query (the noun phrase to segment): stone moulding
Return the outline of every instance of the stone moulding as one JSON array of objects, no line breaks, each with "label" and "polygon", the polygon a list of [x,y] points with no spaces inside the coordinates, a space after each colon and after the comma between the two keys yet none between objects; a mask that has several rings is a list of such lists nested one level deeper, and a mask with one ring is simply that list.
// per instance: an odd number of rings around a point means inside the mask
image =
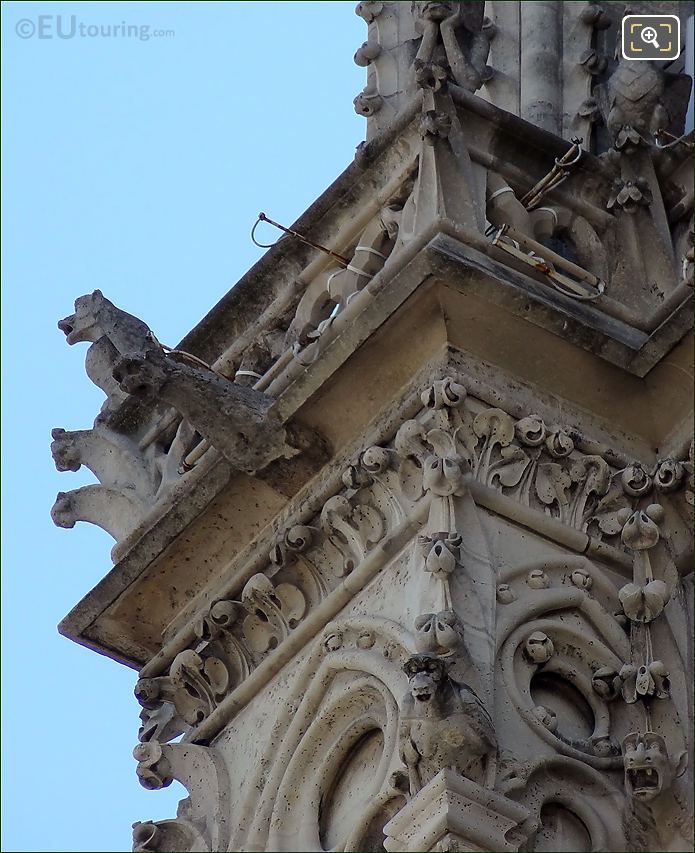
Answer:
[{"label": "stone moulding", "polygon": [[[382,569],[419,533],[430,510],[428,494],[417,484],[432,445],[446,437],[451,449],[468,469],[461,482],[476,504],[580,555],[585,562],[577,566],[575,586],[591,585],[590,557],[606,564],[630,578],[633,558],[610,541],[623,528],[617,516],[654,492],[660,481],[647,471],[661,472],[664,462],[652,467],[636,463],[621,468],[614,452],[586,439],[570,429],[547,425],[537,414],[517,418],[466,394],[465,387],[449,376],[422,391],[418,418],[404,421],[392,442],[361,452],[342,477],[343,492],[328,498],[317,518],[285,517],[286,530],[267,551],[265,566],[254,559],[255,575],[239,566],[235,577],[250,576],[237,600],[229,583],[209,590],[207,609],[192,616],[142,670],[140,683],[153,682],[143,714],[156,709],[151,690],[160,701],[172,701],[191,726],[184,739],[206,743]],[[225,686],[216,693],[211,682],[202,682],[199,691],[211,696],[189,720],[169,687],[167,669],[193,650],[204,658],[218,660],[226,673]],[[583,600],[584,592],[576,587],[570,597],[574,607]],[[594,453],[579,452],[576,441]]]},{"label": "stone moulding", "polygon": [[186,739],[195,742],[209,742],[233,716],[251,700],[256,693],[320,631],[378,572],[390,560],[411,540],[420,529],[428,510],[427,501],[423,501],[412,515],[408,517],[379,544],[362,563],[358,565],[292,633],[281,645],[259,664],[255,670],[234,690],[226,696],[204,721],[186,735]]},{"label": "stone moulding", "polygon": [[[295,697],[280,708],[273,730],[273,745],[255,771],[240,809],[239,828],[232,840],[233,848],[251,850],[322,849],[316,831],[318,805],[322,798],[322,791],[339,770],[348,744],[355,739],[357,727],[379,728],[383,734],[384,750],[375,779],[369,781],[370,792],[364,798],[365,811],[351,827],[344,849],[360,850],[360,836],[371,816],[389,801],[403,796],[393,784],[390,771],[397,760],[398,698],[407,685],[401,667],[413,645],[413,635],[397,623],[381,617],[357,616],[326,624],[298,674]],[[357,680],[329,694],[332,680],[347,670],[355,673]],[[284,803],[296,799],[290,832],[283,824]],[[381,710],[375,710],[363,701],[366,693],[370,693]],[[336,727],[336,717],[340,717],[346,725]]]}]

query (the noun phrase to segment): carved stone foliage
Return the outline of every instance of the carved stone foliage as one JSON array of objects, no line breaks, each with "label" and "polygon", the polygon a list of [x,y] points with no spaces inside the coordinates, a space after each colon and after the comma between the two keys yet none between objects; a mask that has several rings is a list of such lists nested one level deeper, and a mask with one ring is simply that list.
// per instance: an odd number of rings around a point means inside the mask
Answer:
[{"label": "carved stone foliage", "polygon": [[385,532],[385,522],[378,510],[373,506],[359,503],[344,496],[338,495],[326,501],[321,513],[321,526],[326,536],[326,545],[336,552],[339,576],[347,574],[364,558],[370,548],[380,541]]},{"label": "carved stone foliage", "polygon": [[133,827],[133,851],[165,851],[185,853],[189,851],[215,851],[227,849],[231,827],[229,780],[224,762],[214,748],[185,744],[161,744],[155,742],[137,744],[133,754],[138,763],[136,772],[142,785],[152,790],[168,786],[175,779],[185,787],[190,795],[179,803],[176,820],[137,822]]},{"label": "carved stone foliage", "polygon": [[[266,575],[258,573],[251,578],[243,588],[240,601],[224,600],[215,602],[195,626],[199,641],[195,649],[186,649],[175,657],[166,676],[139,679],[135,689],[135,696],[146,711],[161,715],[164,704],[169,703],[175,708],[176,715],[190,727],[196,726],[211,714],[230,690],[242,681],[264,656],[287,637],[306,613],[307,599],[297,586],[287,583],[274,584]],[[163,733],[149,715],[141,728],[141,739],[165,737]],[[175,727],[170,725],[166,735],[175,736]]]},{"label": "carved stone foliage", "polygon": [[[411,559],[431,593],[409,632],[366,617],[329,625],[296,684],[297,697],[287,704],[282,751],[276,745],[257,782],[262,793],[258,814],[242,830],[248,844],[285,846],[281,798],[301,789],[300,779],[335,779],[335,773],[357,774],[347,757],[351,750],[380,767],[366,822],[353,830],[330,788],[307,782],[298,815],[305,844],[328,848],[380,826],[446,769],[473,791],[495,787],[527,804],[541,828],[546,784],[529,764],[513,779],[505,765],[510,747],[491,722],[510,713],[527,732],[598,792],[597,774],[623,769],[626,758],[624,733],[645,731],[645,708],[662,720],[674,720],[666,650],[654,648],[649,632],[669,601],[670,586],[661,578],[663,509],[649,500],[660,482],[664,496],[684,482],[688,461],[667,459],[650,468],[638,463],[618,469],[613,455],[568,426],[547,424],[535,414],[515,418],[468,395],[462,384],[447,376],[422,390],[422,410],[399,428],[391,441],[358,452],[342,473],[340,488],[313,517],[290,519],[268,544],[268,566],[250,577],[236,595],[219,597],[198,619],[193,646],[178,653],[165,674],[139,680],[135,693],[143,707],[142,739],[148,747],[183,732],[188,740],[257,666],[290,638],[311,612],[367,562],[382,541],[420,505],[424,527],[412,533]],[[473,479],[568,527],[610,537],[633,556],[633,579],[619,588],[583,556],[536,562],[486,574],[468,485]],[[167,749],[138,751],[142,783],[158,788],[171,777]],[[164,845],[169,829],[148,824],[138,831],[138,844]],[[352,675],[327,695],[329,668]],[[589,831],[592,841],[606,831],[602,818],[593,817]],[[480,672],[486,667],[495,677],[494,695]],[[496,637],[488,658],[479,637]],[[311,811],[322,798],[327,805],[318,816]],[[333,730],[337,718],[354,722]],[[680,752],[667,740],[669,755]],[[357,775],[356,790],[367,784]]]},{"label": "carved stone foliage", "polygon": [[[597,602],[587,591],[586,585],[577,585],[573,577],[581,572],[590,576],[588,564],[580,558],[571,558],[570,565],[551,565],[543,574],[547,583],[537,586],[523,585],[530,573],[522,568],[516,569],[505,578],[508,591],[517,590],[517,594],[500,602],[497,624],[497,645],[502,697],[498,702],[511,702],[528,728],[559,753],[601,769],[617,768],[620,764],[619,745],[611,729],[611,716],[607,703],[616,697],[617,663],[628,654],[629,644],[622,630],[616,625],[612,613]],[[585,710],[579,714],[570,710],[567,702]],[[601,599],[609,591],[602,580]],[[558,569],[562,570],[562,582],[558,585]]]},{"label": "carved stone foliage", "polygon": [[463,639],[463,629],[456,614],[452,609],[435,613],[423,614],[417,617],[414,624],[415,634],[415,645],[418,652],[433,654],[443,657],[451,655],[461,646]]},{"label": "carved stone foliage", "polygon": [[[571,764],[573,774],[600,790],[594,773],[621,770],[623,732],[644,730],[643,708],[658,704],[672,720],[668,658],[646,639],[652,622],[660,618],[670,595],[668,585],[654,573],[661,563],[653,557],[661,545],[662,508],[649,502],[656,490],[670,501],[685,480],[687,460],[666,459],[651,468],[641,464],[617,467],[613,453],[589,442],[569,425],[548,424],[535,413],[517,417],[469,396],[462,384],[449,376],[423,389],[421,412],[400,426],[392,440],[357,453],[342,473],[340,488],[313,517],[294,518],[270,540],[267,567],[253,574],[236,595],[219,597],[197,621],[195,644],[178,654],[165,675],[141,679],[136,690],[143,709],[142,740],[165,740],[183,731],[188,739],[262,661],[282,646],[318,605],[379,551],[379,544],[420,505],[427,523],[413,537],[411,556],[430,595],[403,641],[385,640],[370,619],[328,626],[288,709],[284,750],[270,761],[257,817],[249,822],[249,844],[283,846],[282,797],[297,789],[303,771],[323,781],[344,765],[350,780],[349,749],[379,765],[379,782],[366,813],[381,826],[445,769],[477,790],[495,786],[496,763],[509,749],[493,726],[491,709],[508,708],[540,743]],[[482,571],[483,540],[476,538],[469,488],[472,479],[567,527],[610,538],[634,556],[634,578],[618,590],[584,556],[519,566],[501,575]],[[345,840],[349,822],[328,790],[316,790],[312,782],[301,797],[300,820],[325,796],[323,815],[308,818],[306,844],[332,846]],[[312,692],[302,697],[324,661],[342,672],[367,671],[389,681],[391,697],[381,706],[383,693],[369,678],[348,698],[347,681],[323,707]],[[496,779],[530,807],[540,828],[547,801],[533,768],[513,782],[504,770]],[[139,772],[156,787],[167,779],[167,764],[149,753]],[[330,729],[338,709],[356,721],[344,738]],[[590,838],[601,838],[603,819],[591,818]],[[488,655],[479,637],[495,637],[499,646]],[[398,727],[393,720],[393,696],[401,697]],[[496,672],[494,696],[481,673]],[[304,728],[289,723],[301,705]],[[310,743],[306,762],[291,758]],[[158,834],[144,827],[139,832],[146,840]],[[395,673],[404,665],[409,684]],[[575,700],[582,713],[569,710]]]},{"label": "carved stone foliage", "polygon": [[[432,490],[435,494],[454,493],[464,471],[470,470],[475,478],[484,484],[498,489],[522,503],[538,509],[571,527],[581,530],[596,530],[599,535],[615,536],[623,529],[617,513],[629,507],[633,498],[648,496],[656,490],[665,493],[679,489],[685,475],[685,462],[665,458],[648,472],[639,462],[618,470],[600,454],[583,452],[574,442],[582,438],[570,427],[546,424],[539,416],[531,414],[517,420],[500,408],[468,408],[465,388],[451,380],[443,380],[449,393],[453,395],[446,422],[438,418],[436,427],[430,430],[421,419],[408,421],[398,430],[394,445],[400,459],[398,466],[403,493],[415,501],[423,491]],[[432,413],[442,411],[444,403],[434,401],[434,388],[422,395]]]},{"label": "carved stone foliage", "polygon": [[408,6],[394,3],[358,4],[355,12],[369,24],[368,40],[356,51],[354,59],[357,64],[367,68],[367,83],[364,90],[354,99],[355,111],[368,117],[381,113],[376,122],[381,127],[397,113],[403,102],[402,96],[420,87],[437,93],[451,83],[473,92],[492,77],[492,69],[486,64],[495,28],[484,15],[484,2],[414,2]]},{"label": "carved stone foliage", "polygon": [[[619,512],[621,541],[633,556],[633,580],[617,589],[598,568],[579,556],[533,567],[518,566],[503,573],[497,592],[498,609],[497,626],[499,691],[496,695],[498,713],[511,703],[529,730],[563,757],[551,760],[569,762],[567,769],[582,764],[600,771],[625,769],[625,795],[617,812],[626,812],[617,827],[625,826],[630,848],[649,849],[662,836],[672,839],[679,834],[684,815],[677,792],[668,790],[682,769],[680,722],[671,697],[673,687],[666,663],[674,649],[664,642],[669,635],[662,631],[659,649],[652,634],[654,622],[661,619],[670,595],[668,583],[653,574],[664,569],[664,558],[653,557],[660,546],[663,511],[657,504],[641,510]],[[529,784],[529,770],[503,763],[497,786],[511,796],[524,792],[522,802],[531,806],[530,792],[549,781]],[[579,815],[595,845],[609,827],[596,820],[596,812]],[[575,814],[591,800],[590,789],[582,785],[582,801],[560,801]],[[548,800],[544,799],[531,809],[540,816],[539,832]],[[517,753],[513,742],[501,743],[501,753]],[[643,811],[652,800],[658,800],[657,811]],[[634,826],[645,826],[643,838],[633,834]],[[635,477],[633,487],[638,492],[640,477]],[[568,814],[561,819],[573,822]]]},{"label": "carved stone foliage", "polygon": [[652,200],[652,194],[647,180],[639,177],[632,180],[616,179],[607,203],[607,209],[612,210],[617,207],[621,208],[626,213],[633,213],[637,210],[639,206],[647,206],[651,204]]},{"label": "carved stone foliage", "polygon": [[[464,386],[449,376],[422,390],[422,413],[402,424],[389,444],[366,448],[344,469],[341,490],[327,500],[314,518],[297,520],[275,536],[264,571],[256,572],[236,595],[221,596],[197,619],[196,641],[173,660],[165,674],[140,680],[135,691],[143,707],[141,739],[168,739],[206,719],[267,655],[272,654],[345,577],[355,571],[416,504],[425,498],[430,501],[427,524],[416,540],[415,557],[434,586],[426,607],[415,623],[416,648],[425,653],[471,659],[479,672],[469,671],[475,690],[484,692],[484,674],[493,664],[482,644],[475,648],[481,620],[494,620],[494,605],[480,599],[470,633],[455,611],[455,596],[471,596],[491,582],[499,607],[513,604],[519,593],[510,583],[494,581],[469,555],[476,515],[462,515],[467,476],[571,527],[609,537],[619,536],[644,562],[660,511],[651,506],[634,514],[630,505],[647,498],[657,487],[672,490],[683,483],[686,463],[668,458],[649,471],[638,463],[619,470],[601,454],[582,452],[584,439],[570,427],[546,424],[537,414],[514,418],[499,407],[488,407],[468,396]],[[653,618],[668,598],[659,579],[647,579],[622,589],[615,607],[636,620]],[[604,661],[612,670],[611,691],[630,694],[631,676],[619,677],[623,665],[647,668],[645,695],[657,696],[667,691],[668,678],[651,659],[633,659],[624,651],[619,658]],[[578,564],[567,577],[575,592],[594,592],[594,579],[589,568]],[[525,588],[540,592],[551,588],[551,580],[542,567],[530,567],[523,578]],[[556,641],[552,634],[539,628],[551,646]],[[472,550],[481,554],[485,547],[481,540]],[[458,586],[474,581],[469,592]]]},{"label": "carved stone foliage", "polygon": [[655,700],[671,700],[670,674],[655,645],[653,631],[655,622],[663,620],[663,611],[671,596],[670,587],[660,578],[656,578],[650,554],[656,552],[661,538],[660,526],[664,518],[663,507],[653,503],[642,510],[620,513],[620,520],[624,523],[620,538],[633,555],[633,580],[619,590],[618,597],[629,626],[630,638],[630,654],[614,682],[625,703],[640,706],[644,713],[644,721],[638,730],[630,733],[623,739],[622,748],[626,792],[636,813],[646,806],[649,814],[653,803],[658,803],[658,817],[652,815],[655,825],[665,818],[683,829],[683,815],[677,815],[681,802],[668,793],[674,779],[686,769],[682,754],[676,754],[676,744],[651,729],[652,715],[656,713]]}]

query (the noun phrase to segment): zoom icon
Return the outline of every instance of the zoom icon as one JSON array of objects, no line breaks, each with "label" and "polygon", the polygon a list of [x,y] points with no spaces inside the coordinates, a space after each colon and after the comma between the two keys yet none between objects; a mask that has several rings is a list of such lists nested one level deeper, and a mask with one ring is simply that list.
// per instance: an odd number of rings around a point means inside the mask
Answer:
[{"label": "zoom icon", "polygon": [[622,57],[627,60],[673,60],[679,57],[680,51],[680,19],[675,15],[627,15],[622,20]]}]

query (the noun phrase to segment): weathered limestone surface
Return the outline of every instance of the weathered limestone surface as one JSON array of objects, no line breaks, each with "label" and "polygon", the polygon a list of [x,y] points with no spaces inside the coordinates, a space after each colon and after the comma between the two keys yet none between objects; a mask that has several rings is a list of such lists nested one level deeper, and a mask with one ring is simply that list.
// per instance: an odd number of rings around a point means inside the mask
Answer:
[{"label": "weathered limestone surface", "polygon": [[[692,395],[692,134],[682,135],[690,82],[680,66],[615,60],[622,3],[361,3],[356,11],[368,24],[368,38],[355,55],[368,80],[354,107],[367,117],[367,141],[342,175],[292,227],[333,255],[288,238],[269,251],[173,351],[161,344],[149,326],[111,303],[100,291],[77,298],[74,313],[58,323],[70,344],[87,342],[86,371],[108,398],[90,430],[52,432],[55,465],[64,472],[89,467],[99,483],[59,494],[51,514],[60,527],[88,520],[114,535],[113,567],[60,624],[63,634],[137,670],[135,693],[142,710],[135,756],[140,783],[153,790],[179,780],[190,793],[170,820],[134,824],[134,851],[298,850],[690,850],[692,846]],[[678,15],[677,2],[648,5]]]}]

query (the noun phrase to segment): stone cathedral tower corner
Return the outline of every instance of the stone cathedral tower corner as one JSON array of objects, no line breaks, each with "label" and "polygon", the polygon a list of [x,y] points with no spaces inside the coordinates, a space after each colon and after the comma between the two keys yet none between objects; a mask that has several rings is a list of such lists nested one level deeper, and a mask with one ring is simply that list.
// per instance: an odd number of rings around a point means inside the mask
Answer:
[{"label": "stone cathedral tower corner", "polygon": [[62,634],[136,670],[135,694],[142,708],[134,753],[140,784],[154,790],[179,780],[189,793],[169,820],[134,823],[134,851],[603,851],[692,850],[693,592],[692,577],[693,440],[692,431],[693,146],[690,53],[671,61],[625,60],[620,46],[624,14],[665,14],[679,17],[683,44],[692,8],[689,3],[493,2],[363,2],[356,6],[367,33],[354,58],[367,75],[353,108],[366,118],[366,138],[351,164],[216,306],[172,350],[157,341],[157,317],[139,320],[98,291],[82,296],[59,325],[70,345],[86,343],[86,374],[106,395],[92,429],[53,432],[52,452],[59,471],[89,467],[99,482],[59,494],[51,513],[57,526],[96,523],[114,536],[113,566],[60,623]]}]

